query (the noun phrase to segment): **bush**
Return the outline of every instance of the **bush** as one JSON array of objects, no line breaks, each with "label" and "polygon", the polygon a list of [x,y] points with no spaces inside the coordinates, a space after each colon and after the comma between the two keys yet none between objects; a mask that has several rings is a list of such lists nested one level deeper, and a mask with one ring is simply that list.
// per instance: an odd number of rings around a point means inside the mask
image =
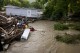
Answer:
[{"label": "bush", "polygon": [[62,12],[58,11],[56,11],[52,13],[51,18],[51,19],[57,21],[55,20],[60,20],[62,17]]},{"label": "bush", "polygon": [[60,41],[62,37],[58,35],[55,37],[57,41]]},{"label": "bush", "polygon": [[72,27],[70,28],[76,30],[80,31],[80,23],[75,23],[73,24],[69,24],[68,27]]},{"label": "bush", "polygon": [[[80,41],[80,34],[76,35],[72,35],[66,34],[62,36],[58,35],[55,37],[57,41],[63,42],[69,44],[76,43],[76,42]],[[77,40],[78,40],[79,41],[77,41]]]},{"label": "bush", "polygon": [[68,24],[68,27],[73,27],[75,25],[73,24]]},{"label": "bush", "polygon": [[54,24],[54,29],[57,30],[65,30],[69,29],[68,26],[60,23],[56,23],[58,24]]},{"label": "bush", "polygon": [[80,21],[80,10],[79,12],[76,12],[72,15],[68,17],[70,17],[72,21]]},{"label": "bush", "polygon": [[73,26],[73,29],[80,31],[80,25],[76,24],[78,25]]},{"label": "bush", "polygon": [[80,40],[80,34],[76,36],[76,39]]},{"label": "bush", "polygon": [[80,39],[80,36],[79,38],[77,38],[78,36],[71,35],[67,34],[66,34],[63,36],[58,35],[55,37],[57,41],[63,42],[68,44],[73,43],[75,43],[77,39],[79,39]]}]

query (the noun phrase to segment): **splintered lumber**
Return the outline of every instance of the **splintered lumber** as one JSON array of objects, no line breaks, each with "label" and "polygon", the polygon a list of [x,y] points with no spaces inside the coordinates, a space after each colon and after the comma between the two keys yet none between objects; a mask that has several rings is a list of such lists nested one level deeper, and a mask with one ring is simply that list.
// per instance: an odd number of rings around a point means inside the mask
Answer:
[{"label": "splintered lumber", "polygon": [[14,24],[17,24],[17,19],[16,19],[12,17],[8,17],[8,18],[2,15],[0,15],[0,26],[3,27],[8,26],[6,25],[10,26]]},{"label": "splintered lumber", "polygon": [[[17,20],[18,21],[16,18],[12,17],[6,17],[2,15],[0,15],[0,45],[2,48],[3,49],[7,49],[10,43],[16,39],[18,39],[16,40],[20,39],[22,34],[24,30],[23,28],[19,28],[17,24]],[[1,52],[1,48],[0,50]]]},{"label": "splintered lumber", "polygon": [[6,24],[7,20],[7,18],[1,15],[0,16],[0,26],[2,24]]},{"label": "splintered lumber", "polygon": [[8,44],[9,43],[16,38],[16,37],[21,36],[22,32],[23,34],[23,29],[15,28],[10,30],[13,30],[9,33],[5,30],[4,29],[1,31],[5,31],[1,33],[6,35],[2,36],[4,35],[0,35],[3,37],[2,39],[5,44],[7,43]]},{"label": "splintered lumber", "polygon": [[[5,38],[8,37],[8,32],[7,34],[6,30],[4,30],[1,26],[0,28],[0,32],[4,33],[6,35],[4,36]],[[2,36],[3,36],[3,35],[2,34]]]},{"label": "splintered lumber", "polygon": [[17,24],[16,26],[17,22],[17,19],[12,17],[6,17],[2,15],[0,15],[0,38],[1,36],[0,40],[2,40],[0,42],[4,42],[6,45],[6,43],[10,43],[11,41],[17,37],[22,33],[24,29],[20,28],[18,28]]},{"label": "splintered lumber", "polygon": [[10,37],[5,40],[7,40],[6,43],[9,43],[13,40],[19,36],[21,36],[21,35],[23,32],[23,30],[21,30],[17,29],[14,34],[13,33],[11,37],[10,35]]}]

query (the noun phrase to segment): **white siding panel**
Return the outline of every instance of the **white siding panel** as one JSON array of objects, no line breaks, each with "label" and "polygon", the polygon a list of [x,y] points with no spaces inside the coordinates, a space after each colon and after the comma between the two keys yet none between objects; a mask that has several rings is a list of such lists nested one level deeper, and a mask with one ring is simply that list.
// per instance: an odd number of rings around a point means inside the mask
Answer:
[{"label": "white siding panel", "polygon": [[37,10],[31,10],[31,17],[37,17]]},{"label": "white siding panel", "polygon": [[27,16],[27,10],[23,9],[20,9],[20,14],[23,16]]},{"label": "white siding panel", "polygon": [[11,11],[11,8],[6,8],[6,14],[9,15],[10,15]]},{"label": "white siding panel", "polygon": [[41,15],[38,11],[37,9],[28,9],[16,8],[6,8],[6,14],[9,15],[16,15],[29,17],[36,17],[37,18],[41,16]]},{"label": "white siding panel", "polygon": [[27,17],[31,17],[31,10],[27,10]]}]

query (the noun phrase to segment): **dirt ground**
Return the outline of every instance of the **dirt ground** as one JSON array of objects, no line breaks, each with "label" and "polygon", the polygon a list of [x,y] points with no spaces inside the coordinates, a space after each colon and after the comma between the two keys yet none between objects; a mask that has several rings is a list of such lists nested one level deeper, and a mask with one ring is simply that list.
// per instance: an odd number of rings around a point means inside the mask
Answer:
[{"label": "dirt ground", "polygon": [[70,29],[70,31],[62,31],[64,32],[61,31],[55,31],[53,28],[53,26],[55,22],[51,21],[44,20],[46,21],[42,20],[44,21],[37,21],[33,23],[30,23],[29,25],[34,27],[36,30],[36,31],[30,33],[29,39],[25,41],[15,42],[12,44],[8,50],[9,51],[4,52],[7,53],[80,53],[80,44],[67,44],[58,42],[53,38],[58,34],[65,33],[65,32],[75,34],[80,33],[76,31],[73,31],[72,29],[72,33]]}]

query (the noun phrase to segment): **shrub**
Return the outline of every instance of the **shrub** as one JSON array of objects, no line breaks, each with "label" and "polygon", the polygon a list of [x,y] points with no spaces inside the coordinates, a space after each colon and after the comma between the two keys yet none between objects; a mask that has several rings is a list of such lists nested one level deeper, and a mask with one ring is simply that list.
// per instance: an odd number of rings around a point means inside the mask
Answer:
[{"label": "shrub", "polygon": [[60,23],[56,23],[58,24],[54,24],[54,29],[57,30],[67,30],[68,28],[68,26]]},{"label": "shrub", "polygon": [[62,37],[58,35],[55,37],[57,41],[60,41]]},{"label": "shrub", "polygon": [[80,40],[80,35],[79,33],[76,37],[76,39]]},{"label": "shrub", "polygon": [[68,24],[68,27],[73,27],[75,25],[73,24]]},{"label": "shrub", "polygon": [[[73,37],[75,36],[67,35],[62,36],[58,35],[55,37],[57,41],[63,42],[69,44],[70,43],[74,43],[76,39],[76,38]],[[59,38],[58,39],[58,37],[59,37]]]},{"label": "shrub", "polygon": [[80,31],[80,23],[74,23],[66,25],[72,29]]},{"label": "shrub", "polygon": [[79,12],[76,12],[72,15],[68,17],[70,17],[72,21],[80,21],[80,10]]},{"label": "shrub", "polygon": [[66,34],[62,36],[58,35],[55,37],[57,41],[63,42],[69,44],[71,44],[77,42],[78,39],[80,42],[80,34],[76,35],[72,35]]},{"label": "shrub", "polygon": [[77,25],[73,26],[73,29],[80,31],[80,24],[75,24]]},{"label": "shrub", "polygon": [[62,16],[62,12],[58,11],[56,11],[52,13],[51,18],[53,20],[58,21],[56,20],[61,20]]}]

